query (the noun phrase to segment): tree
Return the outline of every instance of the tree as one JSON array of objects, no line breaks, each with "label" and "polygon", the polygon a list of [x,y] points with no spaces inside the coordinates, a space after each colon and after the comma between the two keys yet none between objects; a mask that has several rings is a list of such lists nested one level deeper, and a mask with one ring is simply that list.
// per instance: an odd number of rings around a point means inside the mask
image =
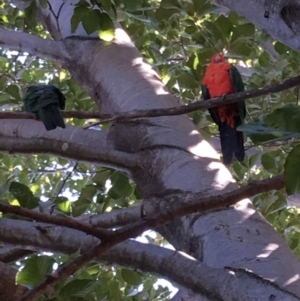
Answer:
[{"label": "tree", "polygon": [[[259,88],[297,74],[299,56],[289,39],[276,35],[277,29],[270,25],[267,34],[259,29],[263,16],[253,19],[254,25],[233,12],[223,17],[224,10],[206,1],[100,1],[16,1],[1,2],[1,86],[0,103],[3,109],[0,132],[1,168],[1,181],[0,260],[0,296],[5,300],[129,300],[168,300],[168,289],[152,288],[158,277],[168,279],[180,289],[172,300],[299,300],[299,243],[297,210],[286,205],[286,193],[282,177],[273,177],[284,170],[287,185],[297,178],[292,170],[297,162],[297,140],[284,140],[291,131],[282,120],[287,120],[286,110],[275,111],[297,100],[297,88],[248,100],[249,126],[244,129],[248,134],[247,147],[256,151],[242,163],[235,162],[229,172],[219,161],[218,154],[206,140],[217,134],[205,109],[184,115],[123,119],[87,129],[88,119],[107,118],[135,110],[167,109],[199,99],[200,84],[207,61],[214,52],[226,49],[228,58],[241,65],[247,89]],[[67,128],[46,132],[43,126],[30,115],[16,112],[22,105],[23,87],[35,82],[52,82],[63,91],[67,99]],[[130,240],[148,229],[155,229],[157,235],[146,236],[148,243]],[[260,116],[271,112],[277,126],[274,140],[274,126],[265,117],[261,123],[254,121]],[[221,1],[231,9],[234,1]],[[168,243],[175,247],[174,251],[164,247]],[[298,189],[296,181],[288,192]],[[247,197],[257,195],[253,199],[254,207]],[[266,135],[257,136],[258,129]],[[253,179],[260,181],[248,186]]]}]

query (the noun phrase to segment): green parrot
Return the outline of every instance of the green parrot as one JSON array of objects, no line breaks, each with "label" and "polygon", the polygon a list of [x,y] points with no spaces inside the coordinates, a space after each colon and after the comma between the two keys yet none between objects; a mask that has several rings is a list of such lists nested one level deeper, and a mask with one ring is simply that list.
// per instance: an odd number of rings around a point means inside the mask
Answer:
[{"label": "green parrot", "polygon": [[65,102],[66,98],[59,89],[52,85],[46,85],[38,84],[29,86],[23,98],[24,105],[27,112],[35,113],[39,119],[41,119],[47,131],[53,130],[57,127],[66,128],[65,123],[61,111],[65,109]]}]

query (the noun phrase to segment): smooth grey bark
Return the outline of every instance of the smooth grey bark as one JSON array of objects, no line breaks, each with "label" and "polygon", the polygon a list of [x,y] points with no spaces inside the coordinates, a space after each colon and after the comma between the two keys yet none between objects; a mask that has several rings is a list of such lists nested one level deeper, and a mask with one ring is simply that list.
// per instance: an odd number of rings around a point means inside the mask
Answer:
[{"label": "smooth grey bark", "polygon": [[[174,251],[154,245],[141,243],[136,241],[129,240],[112,248],[105,254],[97,258],[99,261],[108,264],[116,264],[161,276],[171,281],[177,286],[190,289],[183,294],[187,296],[191,295],[191,291],[199,293],[195,300],[233,301],[232,300],[267,300],[273,295],[280,300],[288,300],[295,301],[300,299],[270,282],[260,278],[246,271],[240,270],[213,268],[182,252]],[[68,254],[73,254],[79,250],[83,252],[92,248],[98,240],[81,232],[57,226],[51,226],[47,224],[24,221],[17,223],[13,220],[2,218],[0,221],[0,233],[3,233],[0,238],[0,242],[11,244],[20,248],[26,248],[33,251],[45,251]],[[2,253],[0,248],[0,259],[4,260],[6,250]],[[259,299],[252,291],[260,291]]]},{"label": "smooth grey bark", "polygon": [[[300,297],[299,277],[300,263],[275,231],[254,209],[249,200],[243,200],[235,206],[207,214],[201,215],[197,214],[183,218],[161,228],[160,231],[177,250],[182,250],[209,266],[222,270],[226,266],[234,270],[238,268],[249,269],[259,277],[255,278],[260,287],[249,296],[244,288],[243,283],[251,287],[252,283],[248,278],[238,277],[234,297],[233,290],[223,291],[224,300],[251,300],[250,297],[258,300],[268,289],[269,283],[262,279],[268,279]],[[218,194],[236,188],[229,172],[218,160],[216,152],[201,137],[187,116],[180,116],[137,120],[113,123],[107,136],[107,144],[111,149],[132,155],[141,154],[143,159],[136,168],[131,169],[131,176],[135,181],[144,197],[156,193],[163,193],[168,189],[206,193],[208,195]],[[55,39],[64,38],[60,42],[63,56],[59,59],[77,81],[95,100],[101,113],[114,114],[132,110],[174,106],[178,103],[160,81],[157,75],[136,49],[122,28],[117,28],[114,42],[109,45],[105,45],[97,39],[85,39],[86,33],[79,27],[78,33],[81,37],[70,37],[70,19],[74,7],[65,2],[61,11],[59,29],[49,10],[40,10],[38,16]],[[201,294],[210,300],[215,300],[207,291],[211,292],[207,286]],[[51,2],[53,9],[57,12],[62,2],[57,0]],[[284,292],[279,300],[292,300],[290,293]],[[17,244],[16,235],[12,233],[11,243]],[[182,272],[178,269],[177,274],[172,274],[174,279]],[[30,131],[28,127],[23,132]],[[248,275],[246,271],[243,275]]]},{"label": "smooth grey bark", "polygon": [[15,120],[1,119],[0,138],[0,151],[6,151],[10,153],[26,154],[34,152],[43,154],[47,153],[71,159],[93,163],[117,169],[127,173],[134,168],[139,160],[139,155],[133,155],[112,149],[107,143],[107,131],[86,130],[73,126],[69,126],[65,129],[57,129],[53,131],[46,131],[41,122],[32,120]]}]

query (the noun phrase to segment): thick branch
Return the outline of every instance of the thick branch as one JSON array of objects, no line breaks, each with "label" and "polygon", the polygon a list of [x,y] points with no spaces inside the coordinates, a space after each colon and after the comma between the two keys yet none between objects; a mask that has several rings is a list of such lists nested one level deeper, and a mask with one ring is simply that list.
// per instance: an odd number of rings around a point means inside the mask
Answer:
[{"label": "thick branch", "polygon": [[[231,205],[245,198],[253,197],[258,194],[272,190],[279,190],[284,188],[284,179],[282,175],[269,179],[253,182],[244,187],[235,190],[221,195],[215,195],[204,198],[202,193],[181,195],[175,192],[173,196],[166,194],[164,196],[159,195],[145,200],[143,205],[146,216],[151,216],[159,211],[160,218],[162,218],[163,213],[173,216],[168,218],[167,220],[197,212],[202,212]],[[88,223],[93,226],[106,228],[119,227],[139,220],[141,212],[141,206],[139,205],[126,209],[115,210],[107,213],[87,216],[83,216],[79,219]]]},{"label": "thick branch", "polygon": [[[106,213],[99,216],[98,220],[89,218],[90,226],[71,218],[61,218],[36,212],[23,208],[0,203],[0,211],[4,213],[11,213],[35,220],[48,223],[62,226],[81,231],[101,239],[110,239],[122,233],[127,233],[129,227],[132,229],[131,236],[137,230],[132,230],[138,228],[138,231],[144,231],[159,226],[176,218],[197,212],[205,212],[209,210],[220,208],[231,205],[245,198],[248,198],[260,193],[272,190],[278,190],[284,188],[284,180],[283,176],[278,176],[269,179],[253,182],[244,187],[235,190],[221,195],[215,195],[204,198],[202,193],[190,194],[178,193],[154,196],[145,200],[143,206],[143,213],[146,214],[147,221],[141,221],[141,210],[140,206],[116,211],[116,214]],[[128,221],[129,226],[113,232],[94,229],[102,223],[108,227],[113,227],[120,224],[120,219],[125,225],[124,220]],[[133,217],[137,223],[132,223]],[[155,220],[153,217],[155,214]],[[110,226],[108,223],[110,220]]]},{"label": "thick branch", "polygon": [[[66,218],[67,219],[31,212],[29,210],[4,204],[0,204],[0,211],[17,214],[26,217],[34,218],[38,220],[46,220],[54,224],[64,225],[93,235],[102,238],[104,238],[101,243],[86,253],[78,257],[73,261],[55,272],[55,275],[48,276],[42,283],[19,300],[20,301],[29,301],[34,300],[62,279],[73,273],[82,267],[94,258],[103,254],[111,247],[129,238],[134,237],[149,229],[154,228],[172,220],[176,217],[181,217],[187,214],[206,210],[213,209],[232,204],[242,199],[256,194],[262,192],[273,189],[280,189],[284,187],[284,181],[282,175],[275,178],[252,183],[244,187],[222,195],[199,199],[198,194],[195,199],[185,200],[184,204],[178,205],[181,195],[167,197],[164,201],[154,202],[152,198],[147,204],[150,204],[152,213],[151,219],[126,226],[119,230],[117,230],[108,235],[102,231],[96,231],[93,227],[84,225],[74,220]],[[155,220],[153,217],[155,211]]]},{"label": "thick branch", "polygon": [[104,240],[92,249],[81,255],[69,263],[63,266],[57,270],[51,275],[47,277],[43,282],[20,298],[18,301],[31,301],[35,300],[60,281],[65,278],[74,273],[95,258],[100,256],[106,252],[106,251],[119,243],[124,241],[132,237],[135,237],[143,233],[144,231],[149,229],[148,223],[140,223],[140,224],[129,226],[121,231],[116,231],[108,238]]},{"label": "thick branch", "polygon": [[130,168],[135,166],[135,163],[127,155],[120,152],[110,151],[100,153],[95,150],[93,150],[88,146],[84,147],[75,143],[57,141],[49,139],[33,139],[0,137],[0,152],[7,152],[11,154],[49,154],[75,160],[98,164],[101,166],[122,170],[128,172]]},{"label": "thick branch", "polygon": [[46,153],[80,161],[85,161],[121,170],[128,171],[136,166],[137,162],[137,155],[116,151],[108,147],[106,141],[106,132],[102,131],[86,131],[77,127],[68,126],[67,128],[47,132],[41,122],[28,120],[2,120],[0,131],[0,152],[4,152],[24,154],[44,154]]},{"label": "thick branch", "polygon": [[[250,275],[252,274],[242,270],[233,272],[229,269],[224,269],[212,268],[198,261],[184,253],[174,251],[150,244],[145,244],[135,241],[129,240],[114,247],[109,251],[96,259],[109,264],[115,264],[148,272],[161,276],[180,285],[199,293],[209,296],[209,300],[219,300],[219,296],[223,297],[221,300],[229,301],[235,299],[240,301],[243,295],[244,300],[252,300],[248,299],[255,288],[261,290],[261,298],[268,299],[267,297],[272,293],[282,299],[287,294],[292,297],[288,300],[299,300],[277,286],[264,279]],[[59,252],[70,254],[74,253],[81,245],[85,249],[91,249],[94,243],[88,236],[73,230],[67,230],[64,228],[47,226],[47,224],[38,224],[41,228],[45,228],[46,233],[38,232],[36,228],[36,224],[26,221],[20,221],[16,223],[12,220],[3,218],[0,223],[0,239],[11,241],[11,235],[17,235],[16,241],[21,245],[25,245],[34,247],[40,245],[43,251]],[[85,258],[80,257],[82,261]]]},{"label": "thick branch", "polygon": [[63,50],[62,43],[51,40],[44,39],[27,33],[9,30],[0,28],[0,46],[4,48],[8,48],[11,50],[16,50],[22,52],[27,52],[33,55],[57,61],[62,61],[65,57],[67,53]]}]

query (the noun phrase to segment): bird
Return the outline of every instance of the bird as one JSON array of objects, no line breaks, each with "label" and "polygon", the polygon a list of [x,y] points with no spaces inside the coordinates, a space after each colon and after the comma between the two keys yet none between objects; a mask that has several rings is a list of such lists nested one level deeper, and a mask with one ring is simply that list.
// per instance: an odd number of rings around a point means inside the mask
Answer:
[{"label": "bird", "polygon": [[[246,116],[246,106],[244,100],[236,103],[210,108],[208,110],[212,119],[217,124],[220,133],[221,149],[223,157],[223,164],[229,167],[235,156],[238,161],[243,162],[245,154],[243,132],[237,131],[237,127],[242,124]],[[207,67],[201,86],[203,100],[219,97],[225,97],[225,95],[239,92],[245,90],[243,81],[240,73],[236,67],[227,62],[222,53],[217,53],[212,56],[210,64]]]},{"label": "bird", "polygon": [[35,84],[37,85],[31,85],[28,87],[23,99],[25,111],[35,113],[37,118],[42,121],[47,131],[53,130],[58,127],[65,128],[65,123],[61,111],[65,109],[65,101],[66,99],[62,92],[55,86],[51,85]]}]

